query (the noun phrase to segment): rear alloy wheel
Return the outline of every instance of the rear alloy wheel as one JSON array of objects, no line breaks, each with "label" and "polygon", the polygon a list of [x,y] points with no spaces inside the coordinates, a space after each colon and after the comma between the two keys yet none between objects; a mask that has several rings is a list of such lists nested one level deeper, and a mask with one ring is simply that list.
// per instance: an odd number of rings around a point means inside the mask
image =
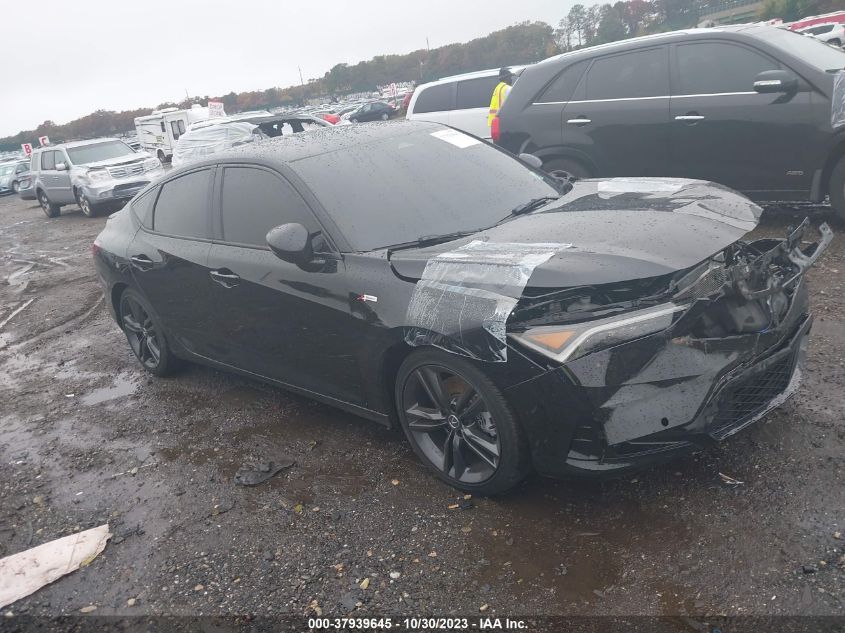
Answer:
[{"label": "rear alloy wheel", "polygon": [[45,192],[39,189],[37,196],[40,205],[45,214],[50,218],[54,218],[60,216],[60,207],[50,202]]},{"label": "rear alloy wheel", "polygon": [[163,376],[173,372],[177,368],[178,362],[170,350],[161,327],[153,316],[151,310],[145,300],[135,291],[127,288],[123,293],[120,300],[119,309],[120,325],[124,332],[133,352],[145,369],[156,375]]},{"label": "rear alloy wheel", "polygon": [[442,479],[458,489],[479,494],[499,494],[511,489],[525,477],[529,469],[529,454],[522,432],[501,393],[482,372],[463,359],[438,350],[421,350],[410,355],[399,370],[396,396],[402,426],[416,454]]},{"label": "rear alloy wheel", "polygon": [[78,191],[76,195],[78,205],[82,211],[85,216],[91,218],[97,215],[96,209],[92,206],[90,202],[82,191]]},{"label": "rear alloy wheel", "polygon": [[829,194],[831,205],[841,220],[845,220],[845,157],[842,157],[832,171],[829,183]]}]

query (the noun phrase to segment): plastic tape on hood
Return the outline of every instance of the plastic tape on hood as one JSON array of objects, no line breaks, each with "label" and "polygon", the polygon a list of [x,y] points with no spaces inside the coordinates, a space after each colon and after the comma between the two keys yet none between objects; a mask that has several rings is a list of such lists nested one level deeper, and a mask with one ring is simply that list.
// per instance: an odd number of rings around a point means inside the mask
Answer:
[{"label": "plastic tape on hood", "polygon": [[558,251],[571,245],[546,243],[530,244],[473,241],[452,251],[440,254],[428,261],[421,279],[417,282],[407,313],[405,340],[411,346],[431,345],[455,353],[485,361],[502,362],[507,361],[506,322],[517,303],[535,267],[547,261]]},{"label": "plastic tape on hood", "polygon": [[845,125],[845,70],[840,70],[834,77],[834,86],[831,104],[831,125],[833,129]]}]

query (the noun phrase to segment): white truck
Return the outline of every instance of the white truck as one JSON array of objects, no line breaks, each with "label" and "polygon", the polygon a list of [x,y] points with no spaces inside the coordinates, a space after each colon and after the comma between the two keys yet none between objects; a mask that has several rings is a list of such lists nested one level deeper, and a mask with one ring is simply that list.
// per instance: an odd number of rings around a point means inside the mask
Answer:
[{"label": "white truck", "polygon": [[169,161],[172,157],[174,146],[181,135],[185,133],[191,123],[209,118],[209,108],[195,103],[190,109],[166,108],[154,111],[149,115],[135,118],[134,121],[141,149],[157,156],[161,162]]}]

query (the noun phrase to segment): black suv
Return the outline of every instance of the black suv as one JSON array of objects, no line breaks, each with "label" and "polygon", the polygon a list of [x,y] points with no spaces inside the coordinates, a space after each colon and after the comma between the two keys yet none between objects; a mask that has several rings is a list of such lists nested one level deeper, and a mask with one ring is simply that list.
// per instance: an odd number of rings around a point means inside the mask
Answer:
[{"label": "black suv", "polygon": [[559,55],[527,68],[512,90],[492,127],[493,141],[515,154],[532,153],[542,159],[546,171],[567,171],[578,177],[603,176],[674,176],[714,181],[741,191],[757,200],[823,200],[827,194],[840,216],[845,217],[845,71],[845,52],[808,37],[773,27],[752,25],[673,32],[633,39]]}]

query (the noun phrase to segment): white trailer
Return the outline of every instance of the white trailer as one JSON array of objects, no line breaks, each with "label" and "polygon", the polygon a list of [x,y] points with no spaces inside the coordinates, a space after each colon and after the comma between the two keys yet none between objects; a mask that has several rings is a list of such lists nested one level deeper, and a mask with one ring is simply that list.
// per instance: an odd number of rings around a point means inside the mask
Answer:
[{"label": "white trailer", "polygon": [[186,132],[191,123],[209,118],[209,108],[195,104],[189,109],[167,108],[153,111],[150,115],[135,118],[134,122],[141,148],[156,156],[163,162],[171,160],[174,146],[179,137]]}]

